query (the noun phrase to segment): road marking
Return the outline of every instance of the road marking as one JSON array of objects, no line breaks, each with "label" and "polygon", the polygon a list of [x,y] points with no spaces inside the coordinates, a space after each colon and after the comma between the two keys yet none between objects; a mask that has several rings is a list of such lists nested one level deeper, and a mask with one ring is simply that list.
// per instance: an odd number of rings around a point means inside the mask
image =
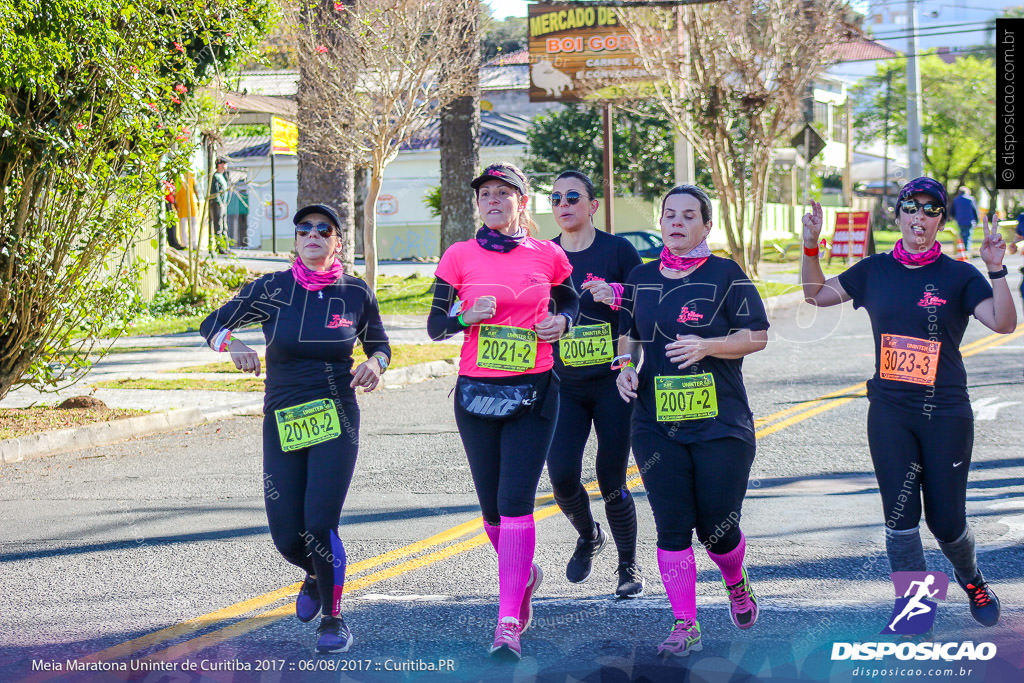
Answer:
[{"label": "road marking", "polygon": [[996,420],[999,409],[1019,404],[1019,401],[1012,401],[992,403],[998,401],[998,397],[991,396],[975,400],[971,402],[974,415],[976,421],[981,421]]},{"label": "road marking", "polygon": [[[302,583],[297,583],[186,621],[179,624],[80,658],[80,661],[106,660],[126,657],[145,648],[188,635],[218,622],[252,612],[296,593]],[[294,605],[287,604],[153,653],[149,657],[167,660],[178,658],[262,627],[294,613]],[[824,395],[814,400],[773,413],[759,421],[762,425],[784,418],[779,422],[755,432],[758,439],[845,404],[867,393],[863,382]],[[429,565],[486,544],[486,535],[481,533],[435,552],[365,576],[346,581],[345,594]],[[482,519],[478,517],[423,540],[353,564],[347,569],[351,573],[361,572],[453,540],[482,527]],[[1024,335],[1024,322],[1013,333],[1006,335],[989,335],[962,347],[962,357],[969,357]],[[549,504],[534,511],[535,523],[559,513],[557,505]],[[554,498],[551,493],[537,498],[537,504],[546,503]],[[637,475],[626,484],[632,489],[641,482]],[[591,481],[584,487],[591,492],[597,488],[597,481]],[[627,475],[638,474],[637,466],[630,466]],[[44,676],[33,680],[42,680],[53,676]]]}]

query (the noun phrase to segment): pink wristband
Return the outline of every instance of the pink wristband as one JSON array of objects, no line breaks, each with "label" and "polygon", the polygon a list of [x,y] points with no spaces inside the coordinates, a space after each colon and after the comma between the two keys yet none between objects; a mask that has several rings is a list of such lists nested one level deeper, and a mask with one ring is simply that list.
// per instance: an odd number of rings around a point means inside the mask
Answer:
[{"label": "pink wristband", "polygon": [[611,305],[612,310],[617,310],[620,308],[622,300],[622,295],[624,291],[624,287],[621,283],[611,282],[608,285],[612,288],[614,295],[614,299]]}]

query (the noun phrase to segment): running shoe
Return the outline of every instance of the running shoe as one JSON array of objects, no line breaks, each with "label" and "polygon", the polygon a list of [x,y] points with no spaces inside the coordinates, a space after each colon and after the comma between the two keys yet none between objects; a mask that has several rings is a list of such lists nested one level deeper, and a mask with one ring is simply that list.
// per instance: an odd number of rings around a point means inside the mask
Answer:
[{"label": "running shoe", "polygon": [[340,615],[336,617],[323,616],[317,631],[319,637],[316,648],[317,653],[324,654],[344,653],[348,651],[353,641],[353,637],[350,630]]},{"label": "running shoe", "polygon": [[543,573],[538,564],[532,564],[528,583],[525,590],[522,604],[520,610],[519,621],[522,626],[520,633],[524,632],[531,626],[533,615],[532,597],[540,585],[543,579]]},{"label": "running shoe", "polygon": [[985,626],[994,626],[998,621],[1000,614],[1000,604],[998,599],[979,572],[976,580],[969,582],[962,582],[958,576],[956,578],[957,582],[966,591],[969,601],[970,611],[974,619]]},{"label": "running shoe", "polygon": [[491,656],[509,661],[519,661],[521,657],[521,650],[520,637],[522,630],[519,620],[514,617],[503,617],[498,624],[495,631],[494,642],[490,649]]},{"label": "running shoe", "polygon": [[296,599],[296,615],[299,620],[303,622],[309,622],[317,616],[321,609],[321,601],[318,589],[317,580],[311,576],[307,574]]},{"label": "running shoe", "polygon": [[758,613],[758,603],[756,595],[750,583],[745,566],[742,566],[742,579],[734,585],[727,585],[723,578],[723,584],[729,592],[730,610],[733,623],[740,629],[747,629],[753,626],[757,619]]},{"label": "running shoe", "polygon": [[636,598],[642,597],[645,585],[641,566],[633,560],[620,562],[617,569],[618,581],[618,586],[616,592],[616,597],[620,599]]},{"label": "running shoe", "polygon": [[597,538],[591,539],[579,538],[574,552],[567,565],[566,576],[569,582],[576,583],[581,583],[587,580],[591,574],[593,561],[603,548],[607,539],[605,532],[601,529],[600,525],[595,523],[597,528]]},{"label": "running shoe", "polygon": [[695,620],[677,619],[668,638],[658,647],[658,654],[665,656],[688,656],[691,652],[702,651],[701,635],[699,623]]}]

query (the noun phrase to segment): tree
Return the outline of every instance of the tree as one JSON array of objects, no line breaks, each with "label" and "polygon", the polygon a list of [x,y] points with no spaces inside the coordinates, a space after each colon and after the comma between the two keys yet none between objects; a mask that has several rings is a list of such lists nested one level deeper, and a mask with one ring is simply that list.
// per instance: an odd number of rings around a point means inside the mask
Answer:
[{"label": "tree", "polygon": [[[995,191],[995,152],[993,144],[995,137],[995,64],[991,58],[971,56],[960,57],[948,64],[933,53],[921,58],[919,65],[922,83],[922,152],[925,171],[951,189],[961,186],[969,177],[991,177],[989,189]],[[854,102],[855,131],[858,142],[883,139],[887,129],[890,144],[907,145],[906,86],[905,62],[898,59],[879,64],[875,75],[862,80],[851,92]],[[891,88],[888,125],[885,120],[886,81]]]},{"label": "tree", "polygon": [[0,0],[0,165],[0,400],[16,385],[30,384],[43,389],[61,383],[50,364],[60,352],[72,349],[71,356],[59,359],[72,370],[71,382],[89,367],[89,354],[101,330],[125,316],[133,298],[135,265],[124,256],[163,193],[159,177],[167,159],[189,144],[193,132],[186,128],[190,98],[222,69],[253,50],[273,12],[265,0],[208,0],[199,4],[182,0],[138,0],[130,5],[112,0]]},{"label": "tree", "polygon": [[507,17],[502,20],[495,20],[488,16],[484,26],[484,30],[481,37],[481,59],[485,63],[497,57],[514,53],[528,48],[528,30],[526,17]]},{"label": "tree", "polygon": [[321,137],[316,147],[370,170],[370,182],[364,210],[364,252],[367,283],[375,290],[377,279],[376,228],[376,205],[385,169],[406,143],[429,124],[444,106],[469,92],[468,77],[480,67],[461,50],[468,15],[478,12],[475,0],[360,0],[354,8],[336,1],[332,12],[317,14],[315,22],[305,20],[305,9],[317,5],[309,0],[300,0],[287,11],[298,53],[312,64],[302,77],[309,76],[316,96],[323,105],[311,114],[315,119],[313,128]]},{"label": "tree", "polygon": [[[477,213],[472,194],[466,190],[478,172],[480,143],[480,113],[479,70],[470,68],[465,74],[451,74],[446,64],[442,76],[443,80],[454,76],[465,93],[440,109],[440,168],[441,180],[440,249],[442,253],[453,243],[471,238],[477,226]],[[468,3],[477,7],[461,17],[465,22],[458,66],[476,63],[480,61],[479,21],[480,13],[478,0]]]},{"label": "tree", "polygon": [[801,98],[814,78],[822,71],[833,55],[831,48],[845,31],[842,20],[845,3],[840,0],[733,0],[693,6],[618,10],[619,19],[633,37],[639,57],[656,81],[645,86],[619,87],[622,91],[657,102],[678,130],[685,135],[710,170],[721,206],[715,221],[725,229],[731,256],[750,274],[756,277],[760,258],[764,208],[773,146],[790,134],[800,115]]},{"label": "tree", "polygon": [[[674,180],[674,141],[669,122],[658,107],[639,104],[631,111],[616,111],[613,130],[614,180],[616,188],[649,199],[657,198]],[[602,114],[599,107],[571,104],[561,109],[537,116],[528,134],[528,155],[524,166],[529,173],[553,175],[567,169],[576,169],[595,179],[595,186],[600,194],[604,170],[603,151],[598,145],[602,139]]]}]

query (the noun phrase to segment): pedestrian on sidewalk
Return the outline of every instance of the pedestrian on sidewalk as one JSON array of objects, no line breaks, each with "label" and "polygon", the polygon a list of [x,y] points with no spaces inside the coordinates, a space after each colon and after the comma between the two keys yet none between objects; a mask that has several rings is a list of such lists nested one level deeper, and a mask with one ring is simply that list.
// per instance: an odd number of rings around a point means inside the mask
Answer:
[{"label": "pedestrian on sidewalk", "polygon": [[980,253],[992,282],[991,286],[973,265],[944,256],[936,239],[946,212],[947,192],[940,182],[921,176],[905,184],[898,197],[897,219],[902,236],[891,253],[876,254],[860,261],[841,274],[826,281],[819,262],[817,245],[822,225],[822,208],[816,201],[803,219],[804,254],[801,273],[805,301],[816,306],[833,306],[852,300],[855,308],[866,308],[871,321],[875,351],[875,374],[867,383],[869,406],[867,425],[869,447],[882,500],[887,554],[892,572],[927,571],[919,528],[923,508],[927,526],[952,565],[957,583],[966,591],[973,617],[988,627],[998,622],[1000,603],[978,567],[974,536],[966,517],[966,491],[974,438],[974,417],[967,389],[966,373],[959,347],[971,315],[994,332],[1009,333],[1016,328],[1016,311],[1005,278],[1007,270],[1003,263],[1006,246],[997,226],[984,222],[985,234]]},{"label": "pedestrian on sidewalk", "polygon": [[665,246],[659,259],[635,268],[627,279],[621,313],[619,353],[623,364],[617,379],[617,391],[626,402],[635,401],[632,419],[632,445],[653,512],[657,531],[658,565],[675,620],[668,638],[658,648],[659,654],[685,656],[702,648],[700,625],[696,617],[696,568],[692,542],[693,530],[719,569],[729,597],[732,622],[740,629],[752,628],[758,616],[758,604],[745,565],[746,540],[739,523],[755,449],[754,425],[742,378],[742,358],[765,348],[769,323],[758,290],[733,260],[714,256],[705,241],[712,228],[712,204],[705,191],[691,184],[672,188],[662,200],[660,227]]},{"label": "pedestrian on sidewalk", "polygon": [[969,256],[970,254],[972,232],[979,220],[979,214],[978,209],[969,187],[961,185],[957,197],[953,200],[950,215],[957,224],[961,235],[961,239]]},{"label": "pedestrian on sidewalk", "polygon": [[231,252],[228,246],[227,221],[227,209],[230,185],[227,173],[227,159],[220,157],[216,160],[215,171],[212,178],[211,193],[209,200],[210,229],[213,236],[216,250],[220,254],[227,254]]},{"label": "pedestrian on sidewalk", "polygon": [[[227,351],[238,369],[260,375],[261,363],[257,352],[231,335],[242,326],[261,324],[267,344],[267,371],[263,429],[263,483],[265,503],[272,541],[285,559],[307,573],[296,600],[296,616],[306,623],[323,611],[316,650],[320,653],[346,652],[353,638],[340,612],[347,558],[338,530],[340,514],[353,474],[358,448],[359,411],[354,390],[373,391],[390,362],[391,352],[374,294],[362,280],[342,272],[340,221],[333,208],[320,204],[303,207],[294,215],[296,257],[291,269],[261,276],[202,322],[200,332],[214,350]],[[355,367],[352,355],[355,341],[360,341],[368,359]]]},{"label": "pedestrian on sidewalk", "polygon": [[530,236],[537,230],[528,210],[530,186],[521,169],[503,161],[487,167],[471,184],[483,222],[474,239],[454,244],[444,253],[436,270],[432,308],[428,318],[428,332],[435,341],[464,333],[455,393],[455,418],[466,452],[483,518],[483,527],[499,558],[499,598],[498,621],[490,654],[515,661],[521,657],[520,635],[532,624],[532,597],[543,579],[540,567],[534,563],[535,535],[533,514],[536,492],[559,412],[558,377],[553,371],[553,344],[572,327],[580,303],[569,276],[572,270],[564,251],[555,244]]},{"label": "pedestrian on sidewalk", "polygon": [[633,406],[620,400],[615,389],[617,372],[610,367],[619,333],[619,311],[625,279],[642,261],[635,248],[625,239],[596,229],[592,220],[599,206],[591,179],[579,171],[567,170],[556,178],[550,199],[554,217],[561,231],[553,241],[564,250],[572,268],[572,283],[580,297],[580,317],[570,333],[560,339],[555,353],[555,370],[561,379],[559,415],[547,463],[556,503],[579,534],[575,550],[566,567],[566,579],[577,584],[589,579],[594,560],[606,544],[607,536],[591,512],[589,496],[581,481],[585,447],[593,425],[597,435],[596,473],[608,524],[618,552],[616,598],[635,598],[643,595],[644,583],[641,566],[636,561],[637,526],[635,504],[625,481],[630,451],[630,420]]}]

